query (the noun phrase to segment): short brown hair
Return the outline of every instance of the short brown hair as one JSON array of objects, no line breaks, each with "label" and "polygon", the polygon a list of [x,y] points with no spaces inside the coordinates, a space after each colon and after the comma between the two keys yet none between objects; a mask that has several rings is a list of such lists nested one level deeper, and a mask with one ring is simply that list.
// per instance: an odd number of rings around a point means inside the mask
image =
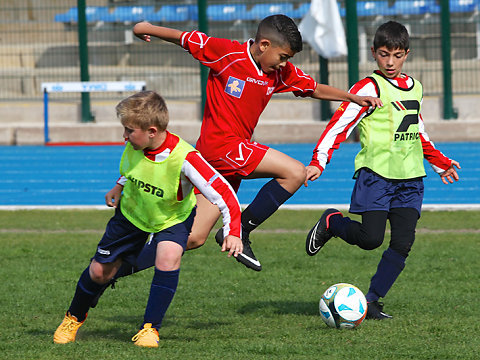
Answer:
[{"label": "short brown hair", "polygon": [[374,37],[373,46],[375,51],[379,48],[383,46],[390,50],[398,49],[407,51],[409,48],[409,35],[407,30],[405,26],[395,21],[388,21],[378,27]]},{"label": "short brown hair", "polygon": [[116,107],[117,116],[120,120],[123,126],[139,128],[146,131],[150,126],[156,126],[160,131],[165,131],[167,127],[169,119],[168,109],[164,100],[159,94],[153,91],[141,91],[121,101]]},{"label": "short brown hair", "polygon": [[301,35],[295,22],[288,16],[281,14],[269,16],[263,19],[258,26],[255,42],[259,42],[263,38],[270,40],[274,46],[279,46],[288,45],[292,51],[296,53],[301,52],[303,45]]}]

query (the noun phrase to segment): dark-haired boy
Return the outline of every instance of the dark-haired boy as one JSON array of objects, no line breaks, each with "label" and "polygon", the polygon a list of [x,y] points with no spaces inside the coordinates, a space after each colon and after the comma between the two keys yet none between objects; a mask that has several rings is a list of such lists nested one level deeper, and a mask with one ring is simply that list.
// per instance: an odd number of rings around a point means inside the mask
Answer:
[{"label": "dark-haired boy", "polygon": [[[261,114],[274,93],[291,92],[296,96],[328,100],[352,101],[362,106],[381,106],[380,100],[375,97],[362,97],[322,84],[318,84],[309,76],[288,61],[302,49],[302,38],[294,21],[285,15],[272,15],[260,21],[255,39],[242,43],[226,39],[210,37],[198,31],[184,32],[143,22],[136,24],[133,30],[136,36],[147,42],[156,37],[181,46],[202,64],[210,68],[207,84],[207,95],[201,132],[196,147],[208,162],[228,180],[234,189],[238,190],[242,179],[273,178],[261,188],[252,203],[242,212],[242,231],[243,251],[236,259],[253,270],[260,271],[261,267],[250,246],[249,233],[271,216],[279,207],[292,196],[305,181],[305,167],[298,161],[274,149],[251,140],[255,128]],[[218,209],[198,193],[197,198],[198,209],[188,244],[189,250],[203,245],[219,216]],[[222,243],[221,229],[216,236],[217,242]]]},{"label": "dark-haired boy", "polygon": [[425,131],[420,111],[423,94],[421,82],[401,72],[409,53],[409,35],[405,27],[398,22],[390,21],[377,28],[372,49],[372,54],[379,68],[370,76],[361,80],[352,87],[351,92],[359,95],[378,96],[382,101],[384,107],[373,109],[350,103],[342,103],[333,116],[315,147],[312,160],[307,168],[307,180],[315,180],[321,175],[333,153],[357,125],[360,134],[361,150],[356,156],[354,177],[356,181],[351,198],[350,212],[362,215],[362,222],[353,221],[335,209],[327,209],[309,233],[306,240],[307,255],[315,255],[332,236],[339,237],[348,243],[366,250],[378,248],[382,244],[388,218],[391,228],[391,237],[389,247],[383,254],[366,295],[368,306],[367,318],[386,319],[393,317],[383,312],[383,303],[377,301],[385,296],[405,266],[405,262],[415,239],[415,228],[421,212],[424,191],[423,178],[426,174],[423,164],[423,158],[427,159],[446,185],[459,179],[455,167],[460,168],[459,163],[448,158],[435,148]]}]

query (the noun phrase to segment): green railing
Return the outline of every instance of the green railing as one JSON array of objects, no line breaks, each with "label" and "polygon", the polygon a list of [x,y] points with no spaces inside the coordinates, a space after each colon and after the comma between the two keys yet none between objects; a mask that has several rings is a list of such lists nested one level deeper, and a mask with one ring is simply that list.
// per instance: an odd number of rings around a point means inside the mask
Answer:
[{"label": "green railing", "polygon": [[[168,99],[200,99],[202,89],[199,64],[191,57],[186,55],[180,47],[159,41],[144,43],[132,37],[131,29],[134,23],[143,19],[184,30],[207,28],[210,35],[244,41],[254,36],[257,24],[262,15],[261,11],[275,6],[273,1],[199,1],[207,14],[207,22],[199,24],[198,1],[140,0],[136,1],[82,0],[86,6],[84,34],[76,10],[78,4],[77,0],[46,0],[42,1],[2,0],[0,4],[0,101],[41,101],[42,97],[40,86],[42,82],[78,81],[85,77],[86,70],[90,81],[146,80],[147,88],[157,90]],[[349,42],[351,56],[328,60],[328,78],[330,84],[343,89],[348,88],[354,78],[368,75],[374,68],[370,53],[372,38],[377,26],[390,19],[405,23],[411,35],[411,55],[405,66],[405,71],[423,82],[426,95],[443,96],[480,93],[480,25],[478,0],[368,1],[343,0],[338,2],[344,22],[349,33],[356,33],[358,52],[352,52],[356,44]],[[303,51],[294,57],[293,62],[315,78],[320,79],[320,60],[318,55],[306,44]],[[279,1],[277,7],[269,10],[290,14],[299,23],[309,1],[299,0]],[[118,99],[122,94],[90,94],[93,100]],[[346,21],[348,8],[356,10],[356,26],[352,30],[352,23]],[[446,53],[441,50],[449,38],[452,48]],[[450,6],[448,14],[442,13],[441,5],[446,2]],[[71,99],[72,94],[59,95],[58,99]],[[429,3],[418,10],[415,5]],[[229,5],[231,9],[223,10],[221,5]],[[130,13],[120,12],[130,7]],[[450,23],[445,27],[446,17]],[[82,39],[89,39],[85,45]],[[450,28],[450,32],[441,31]]]}]

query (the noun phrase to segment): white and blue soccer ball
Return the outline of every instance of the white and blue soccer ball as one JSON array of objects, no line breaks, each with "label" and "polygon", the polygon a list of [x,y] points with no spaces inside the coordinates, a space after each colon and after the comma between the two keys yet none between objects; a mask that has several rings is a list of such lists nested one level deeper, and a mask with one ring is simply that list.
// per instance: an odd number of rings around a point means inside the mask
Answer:
[{"label": "white and blue soccer ball", "polygon": [[320,314],[323,320],[329,327],[336,328],[356,328],[364,319],[367,312],[367,301],[362,291],[353,285],[345,283],[339,283],[329,287],[322,296],[319,303],[319,308]]}]

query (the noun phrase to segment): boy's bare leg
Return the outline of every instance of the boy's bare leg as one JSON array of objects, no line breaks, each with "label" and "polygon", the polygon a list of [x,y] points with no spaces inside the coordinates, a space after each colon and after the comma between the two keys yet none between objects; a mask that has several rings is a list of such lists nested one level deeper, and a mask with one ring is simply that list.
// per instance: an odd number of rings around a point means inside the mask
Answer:
[{"label": "boy's bare leg", "polygon": [[283,153],[272,148],[269,149],[262,160],[254,171],[246,179],[259,178],[267,178],[272,177],[287,191],[292,194],[296,192],[304,182],[306,175],[306,170],[304,165],[297,160]]},{"label": "boy's bare leg", "polygon": [[201,194],[196,194],[197,203],[197,207],[195,216],[194,221],[191,232],[189,236],[187,246],[187,250],[198,248],[204,244],[210,232],[215,225],[217,221],[221,214],[219,208],[208,200]]}]

